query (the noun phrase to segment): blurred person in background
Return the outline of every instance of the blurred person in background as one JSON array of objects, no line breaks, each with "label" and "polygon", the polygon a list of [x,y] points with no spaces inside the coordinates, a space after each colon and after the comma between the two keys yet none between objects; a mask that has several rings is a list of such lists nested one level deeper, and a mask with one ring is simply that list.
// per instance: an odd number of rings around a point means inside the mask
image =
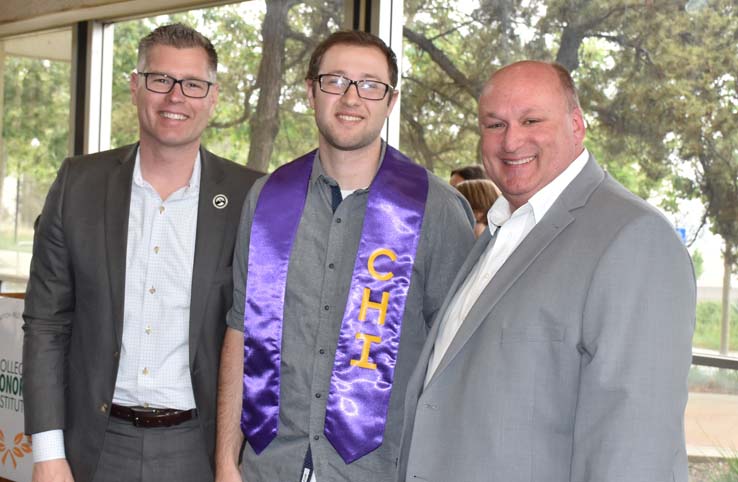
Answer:
[{"label": "blurred person in background", "polygon": [[463,181],[477,179],[488,179],[487,175],[481,165],[470,165],[466,166],[460,167],[451,171],[449,182],[450,186],[455,186]]},{"label": "blurred person in background", "polygon": [[455,186],[468,201],[473,211],[476,222],[474,229],[475,236],[478,238],[488,225],[487,213],[499,195],[497,188],[491,180],[487,179],[472,179],[474,180],[463,181]]}]

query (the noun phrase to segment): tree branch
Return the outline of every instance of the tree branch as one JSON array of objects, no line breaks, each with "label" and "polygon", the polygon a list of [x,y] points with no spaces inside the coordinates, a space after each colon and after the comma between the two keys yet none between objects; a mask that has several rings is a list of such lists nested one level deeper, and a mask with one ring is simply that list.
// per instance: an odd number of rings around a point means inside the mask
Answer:
[{"label": "tree branch", "polygon": [[433,44],[434,43],[421,34],[416,32],[405,26],[403,29],[403,36],[429,55],[434,62],[465,92],[471,96],[474,100],[477,100],[482,88],[482,83],[470,79],[458,69],[445,53]]},{"label": "tree branch", "polygon": [[243,123],[249,120],[251,116],[251,97],[255,89],[254,84],[245,90],[244,95],[243,109],[241,115],[236,119],[224,121],[218,121],[214,120],[209,123],[209,127],[219,129],[223,129],[233,127]]}]

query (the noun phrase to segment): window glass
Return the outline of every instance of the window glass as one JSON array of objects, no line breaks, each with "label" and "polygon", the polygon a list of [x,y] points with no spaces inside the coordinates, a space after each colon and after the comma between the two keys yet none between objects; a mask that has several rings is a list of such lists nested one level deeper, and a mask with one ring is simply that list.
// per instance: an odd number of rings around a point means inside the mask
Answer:
[{"label": "window glass", "polygon": [[0,40],[0,90],[2,94],[0,109],[2,123],[0,131],[0,241],[0,278],[2,291],[23,291],[28,276],[32,246],[34,220],[40,213],[49,187],[63,159],[69,154],[70,135],[71,48],[72,40],[71,29],[53,31]]},{"label": "window glass", "polygon": [[686,408],[685,424],[687,451],[690,456],[690,481],[695,482],[726,482],[738,480],[738,404],[738,370],[732,370],[693,365],[689,374],[689,401]]},{"label": "window glass", "polygon": [[529,58],[559,62],[570,70],[578,86],[581,104],[588,126],[585,144],[601,165],[627,187],[660,208],[676,226],[693,256],[698,277],[699,302],[694,346],[696,351],[738,357],[738,185],[738,98],[736,94],[738,8],[732,0],[582,2],[573,9],[571,1],[510,1],[405,0],[403,81],[401,98],[401,150],[445,178],[454,167],[481,163],[477,127],[477,96],[492,70],[508,63]]}]

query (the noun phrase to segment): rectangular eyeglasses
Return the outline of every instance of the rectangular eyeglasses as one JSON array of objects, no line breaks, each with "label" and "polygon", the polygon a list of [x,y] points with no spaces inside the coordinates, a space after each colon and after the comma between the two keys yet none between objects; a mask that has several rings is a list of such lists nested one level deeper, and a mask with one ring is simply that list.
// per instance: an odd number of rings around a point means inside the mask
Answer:
[{"label": "rectangular eyeglasses", "polygon": [[147,89],[152,92],[164,94],[170,93],[176,84],[180,85],[183,95],[192,98],[203,98],[207,96],[213,83],[208,81],[197,79],[177,79],[164,73],[146,72],[140,72],[139,75],[143,75],[145,79],[145,85]]},{"label": "rectangular eyeglasses", "polygon": [[352,85],[356,86],[357,93],[359,97],[367,100],[382,100],[390,90],[394,90],[394,86],[375,80],[361,80],[355,81],[341,75],[331,74],[322,74],[313,79],[318,81],[320,90],[326,93],[336,95],[343,95],[349,90]]}]

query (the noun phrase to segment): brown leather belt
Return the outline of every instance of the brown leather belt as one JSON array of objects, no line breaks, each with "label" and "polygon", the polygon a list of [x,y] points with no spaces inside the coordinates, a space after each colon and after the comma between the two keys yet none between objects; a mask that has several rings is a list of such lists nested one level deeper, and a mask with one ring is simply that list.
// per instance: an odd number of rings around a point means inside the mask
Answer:
[{"label": "brown leather belt", "polygon": [[134,407],[130,407],[113,404],[110,412],[111,416],[131,422],[134,426],[146,428],[153,427],[168,427],[177,425],[197,417],[197,409],[183,410],[154,408]]}]

